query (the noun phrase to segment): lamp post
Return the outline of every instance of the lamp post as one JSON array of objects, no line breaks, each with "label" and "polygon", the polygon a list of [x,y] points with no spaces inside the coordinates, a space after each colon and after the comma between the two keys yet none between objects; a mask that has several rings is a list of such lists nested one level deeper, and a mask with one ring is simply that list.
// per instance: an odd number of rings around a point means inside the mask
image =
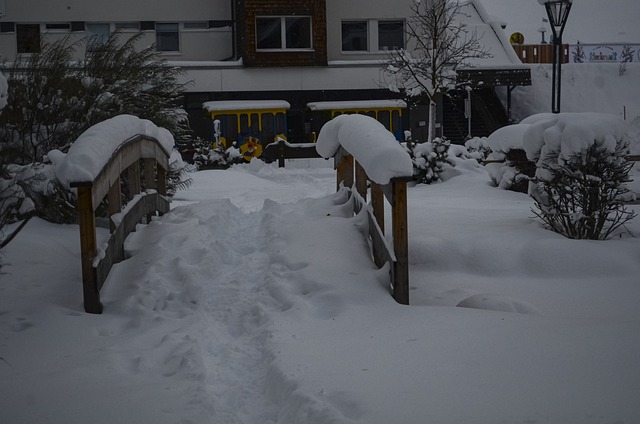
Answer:
[{"label": "lamp post", "polygon": [[560,113],[561,83],[561,65],[563,57],[562,46],[562,36],[571,6],[573,0],[537,0],[540,4],[545,6],[549,21],[551,25],[553,36],[553,60],[552,83],[552,113]]}]

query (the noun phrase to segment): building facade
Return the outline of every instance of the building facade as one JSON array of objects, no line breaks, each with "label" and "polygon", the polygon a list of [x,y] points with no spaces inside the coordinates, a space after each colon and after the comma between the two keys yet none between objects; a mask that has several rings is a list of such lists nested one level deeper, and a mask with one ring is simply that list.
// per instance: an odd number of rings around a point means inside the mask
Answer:
[{"label": "building facade", "polygon": [[[80,60],[93,43],[118,30],[122,36],[140,32],[144,34],[139,42],[146,46],[154,44],[160,55],[185,71],[184,79],[191,82],[184,102],[193,128],[201,136],[211,139],[212,125],[210,117],[202,111],[202,103],[219,100],[284,100],[291,104],[288,114],[289,140],[308,142],[316,126],[307,112],[309,103],[351,100],[384,100],[398,98],[389,89],[381,68],[389,50],[406,47],[405,24],[411,14],[409,1],[393,2],[378,0],[187,0],[113,0],[109,2],[90,0],[68,0],[64,2],[41,0],[0,0],[0,57],[9,63],[18,55],[27,55],[37,51],[42,41],[50,41],[66,37],[78,43],[77,54]],[[492,68],[517,66],[520,62],[499,26],[490,22],[478,0],[472,0],[464,9],[470,27],[481,31],[483,41],[491,51],[493,59],[478,65]],[[418,139],[425,131],[426,108],[418,106],[405,114],[405,125]]]}]

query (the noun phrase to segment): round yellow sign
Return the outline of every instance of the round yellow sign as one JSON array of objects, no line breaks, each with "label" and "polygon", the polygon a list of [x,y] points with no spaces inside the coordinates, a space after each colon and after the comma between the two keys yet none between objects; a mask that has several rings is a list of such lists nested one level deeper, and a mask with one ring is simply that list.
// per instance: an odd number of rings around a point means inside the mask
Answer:
[{"label": "round yellow sign", "polygon": [[510,40],[511,44],[517,44],[519,45],[524,44],[524,36],[523,34],[519,32],[515,32],[510,36]]}]

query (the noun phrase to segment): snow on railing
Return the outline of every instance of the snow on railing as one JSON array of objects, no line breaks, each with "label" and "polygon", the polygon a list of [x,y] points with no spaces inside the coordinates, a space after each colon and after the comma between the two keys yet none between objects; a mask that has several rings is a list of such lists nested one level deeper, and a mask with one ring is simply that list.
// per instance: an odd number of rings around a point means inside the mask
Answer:
[{"label": "snow on railing", "polygon": [[[68,187],[77,189],[84,302],[85,311],[92,313],[101,313],[100,291],[113,264],[124,259],[124,242],[127,236],[146,215],[147,223],[156,212],[165,213],[169,211],[169,203],[166,197],[166,176],[169,169],[169,160],[173,145],[173,138],[167,130],[158,127],[149,121],[125,114],[97,124],[85,131],[71,147],[66,155],[58,151],[49,152],[49,156],[53,163],[58,180]],[[96,236],[96,210],[106,197],[110,219],[111,236],[103,248],[98,250]],[[122,210],[121,177],[126,170],[127,196],[134,199]],[[139,160],[144,160],[144,169],[140,171]],[[141,188],[144,181],[144,192]]]},{"label": "snow on railing", "polygon": [[[316,148],[321,156],[327,158],[334,157],[338,190],[344,187],[354,194],[354,212],[359,213],[364,207],[368,217],[369,233],[374,261],[379,268],[390,263],[390,290],[395,300],[402,304],[409,304],[408,238],[407,201],[407,182],[412,179],[413,167],[410,156],[387,129],[373,118],[363,115],[340,115],[327,123],[322,127]],[[385,196],[389,202],[392,210],[392,247],[388,242],[384,234],[385,229],[384,202]],[[365,206],[368,192],[367,186],[371,185],[371,202]]]},{"label": "snow on railing", "polygon": [[341,146],[365,169],[369,178],[379,184],[387,184],[394,178],[412,177],[413,167],[410,156],[397,141],[392,133],[387,130],[380,122],[366,115],[346,115],[341,115],[326,123],[322,128],[319,135],[316,149],[321,156],[325,158],[333,157]]}]

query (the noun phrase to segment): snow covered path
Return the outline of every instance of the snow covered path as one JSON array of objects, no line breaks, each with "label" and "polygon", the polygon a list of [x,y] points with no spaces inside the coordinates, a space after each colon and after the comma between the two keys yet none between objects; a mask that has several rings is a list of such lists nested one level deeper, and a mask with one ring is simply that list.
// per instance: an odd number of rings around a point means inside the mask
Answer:
[{"label": "snow covered path", "polygon": [[126,247],[131,257],[114,268],[103,291],[104,315],[82,313],[77,226],[56,226],[34,218],[7,251],[0,289],[0,423],[193,424],[386,424],[390,423],[487,424],[506,423],[575,424],[629,423],[640,421],[639,319],[635,305],[640,297],[640,222],[636,220],[621,237],[606,242],[572,241],[545,230],[530,217],[530,198],[490,187],[488,176],[482,167],[470,161],[458,164],[449,180],[439,185],[412,187],[409,198],[412,307],[397,305],[389,295],[387,272],[374,267],[362,232],[363,218],[353,216],[345,193],[336,193],[333,169],[285,170],[254,164],[229,170],[194,173],[194,187],[178,194],[171,212],[129,236]]}]

